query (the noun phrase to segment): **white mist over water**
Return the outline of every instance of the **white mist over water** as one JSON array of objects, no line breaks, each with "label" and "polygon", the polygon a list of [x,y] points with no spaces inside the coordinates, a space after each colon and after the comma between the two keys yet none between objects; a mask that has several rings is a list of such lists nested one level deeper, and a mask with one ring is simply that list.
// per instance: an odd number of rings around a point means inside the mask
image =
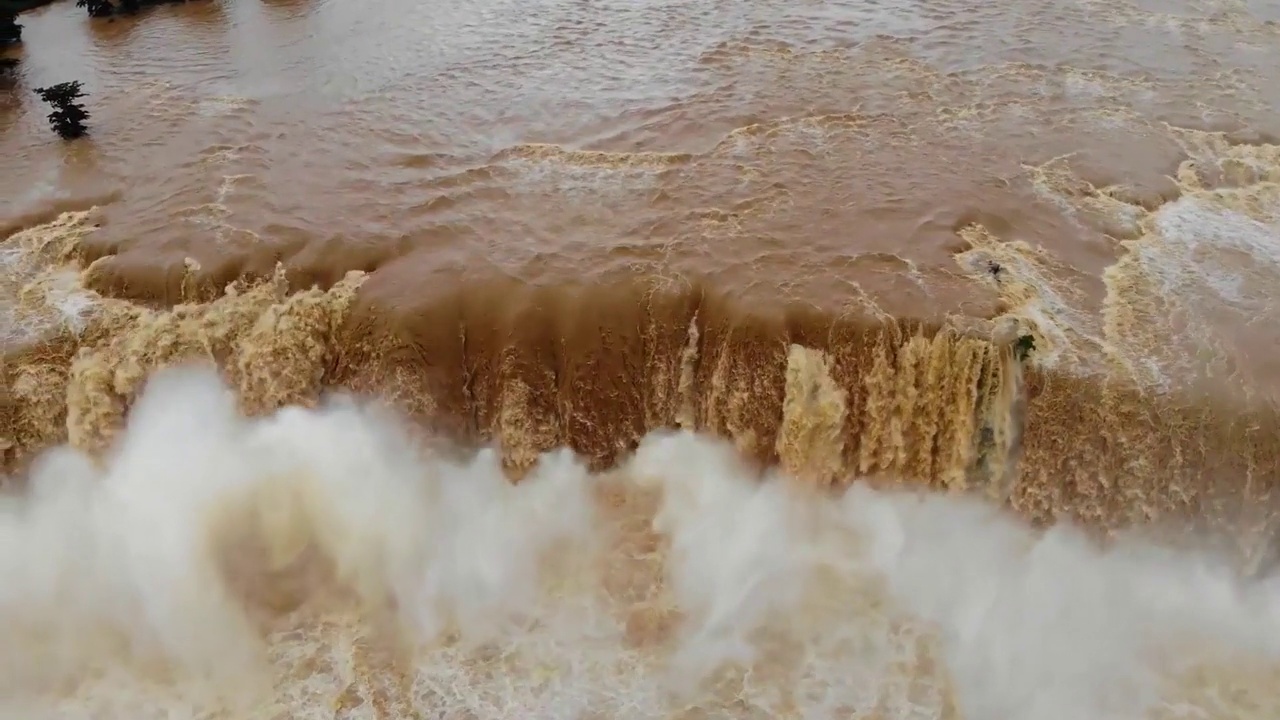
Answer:
[{"label": "white mist over water", "polygon": [[[1272,717],[1280,687],[1280,587],[1238,580],[1224,564],[1127,540],[1104,552],[1070,526],[1035,534],[1015,518],[973,499],[880,491],[858,484],[836,499],[775,475],[757,476],[725,444],[686,433],[654,435],[616,472],[594,477],[567,451],[551,452],[520,485],[508,484],[493,450],[462,458],[425,444],[379,407],[336,396],[316,410],[291,408],[259,421],[240,418],[232,394],[209,368],[160,371],[133,408],[122,441],[101,468],[66,447],[49,452],[33,469],[25,494],[4,499],[0,519],[0,713],[5,717],[390,717],[571,718],[838,717],[1069,720]],[[378,628],[390,629],[392,651],[376,653]]]}]

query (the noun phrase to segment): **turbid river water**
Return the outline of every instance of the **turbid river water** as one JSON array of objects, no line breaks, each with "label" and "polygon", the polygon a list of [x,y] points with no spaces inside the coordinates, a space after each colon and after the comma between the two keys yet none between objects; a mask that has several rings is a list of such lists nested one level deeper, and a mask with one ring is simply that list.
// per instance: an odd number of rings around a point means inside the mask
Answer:
[{"label": "turbid river water", "polygon": [[[0,454],[0,716],[16,718],[680,718],[949,718],[969,720],[1240,720],[1280,717],[1280,579],[1273,570],[1280,499],[1280,4],[1272,0],[789,0],[462,0],[201,0],[107,22],[65,1],[25,14],[19,68],[0,91]],[[82,80],[91,135],[67,144],[50,133],[35,87]]]}]

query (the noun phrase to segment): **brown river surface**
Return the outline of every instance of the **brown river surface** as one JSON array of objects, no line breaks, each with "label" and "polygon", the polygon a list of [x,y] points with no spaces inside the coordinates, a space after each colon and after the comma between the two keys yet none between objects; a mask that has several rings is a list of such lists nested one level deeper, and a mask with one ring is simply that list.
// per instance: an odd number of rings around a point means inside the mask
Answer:
[{"label": "brown river surface", "polygon": [[[0,451],[10,493],[0,501],[0,695],[0,716],[20,718],[950,718],[1005,720],[1280,717],[1280,581],[1272,571],[1280,509],[1280,0],[459,0],[203,0],[100,21],[66,0],[24,14],[19,66],[0,97]],[[67,144],[51,133],[34,87],[81,80],[91,135]],[[151,372],[191,360],[213,361],[210,370]]]}]

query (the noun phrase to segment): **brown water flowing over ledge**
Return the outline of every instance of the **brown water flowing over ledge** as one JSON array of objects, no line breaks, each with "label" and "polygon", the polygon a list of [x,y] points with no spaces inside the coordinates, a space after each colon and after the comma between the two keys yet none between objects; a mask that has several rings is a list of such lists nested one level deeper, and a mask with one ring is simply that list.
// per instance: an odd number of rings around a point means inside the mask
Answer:
[{"label": "brown water flowing over ledge", "polygon": [[[1280,416],[1267,404],[1246,408],[1144,389],[1120,380],[1038,368],[1020,360],[1008,332],[996,338],[930,321],[834,315],[804,306],[747,307],[704,283],[637,278],[608,285],[538,287],[514,281],[475,282],[452,288],[423,288],[411,302],[390,302],[356,270],[326,288],[295,288],[281,265],[272,278],[230,285],[222,296],[168,307],[101,298],[78,334],[67,330],[4,356],[0,416],[6,469],[15,469],[33,451],[65,440],[92,451],[106,448],[151,370],[186,360],[211,357],[226,371],[248,413],[264,413],[289,403],[311,403],[328,387],[384,396],[427,427],[463,442],[497,441],[510,475],[518,479],[544,450],[568,445],[600,469],[616,464],[647,431],[668,427],[694,428],[731,438],[744,453],[818,484],[844,483],[856,476],[949,490],[974,489],[1005,500],[1036,522],[1070,515],[1103,528],[1173,518],[1239,522],[1242,508],[1252,524],[1270,522],[1273,490],[1280,478]],[[48,250],[71,261],[84,234],[71,232],[66,246]],[[91,264],[83,277],[90,289],[102,283]],[[81,212],[57,221],[73,226],[90,222]],[[203,292],[176,278],[194,299]]]}]

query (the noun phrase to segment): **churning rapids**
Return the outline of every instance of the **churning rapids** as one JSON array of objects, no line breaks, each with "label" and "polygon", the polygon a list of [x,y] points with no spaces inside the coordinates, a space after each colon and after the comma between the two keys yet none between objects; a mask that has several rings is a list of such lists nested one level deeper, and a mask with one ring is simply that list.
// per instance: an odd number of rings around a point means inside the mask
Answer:
[{"label": "churning rapids", "polygon": [[[162,688],[164,669],[233,689],[243,717],[640,718],[662,717],[1119,718],[1274,717],[1280,663],[1280,581],[1241,584],[1211,558],[1181,555],[1126,540],[1105,552],[1065,524],[1039,535],[984,502],[853,486],[837,498],[743,464],[731,446],[686,432],[652,434],[615,471],[594,476],[566,449],[543,455],[522,483],[510,484],[492,450],[470,455],[425,450],[383,409],[336,395],[315,409],[287,408],[252,422],[240,418],[234,395],[210,369],[178,368],[157,372],[135,405],[122,441],[102,467],[67,447],[48,454],[32,469],[29,495],[7,501],[0,530],[3,703],[8,717],[205,717],[214,700],[183,684]],[[50,699],[71,677],[81,684],[66,697]]]},{"label": "churning rapids", "polygon": [[[1267,0],[457,0],[199,0],[105,22],[65,0],[25,14],[16,70],[0,79],[0,720],[87,718],[530,720],[1273,720],[1280,717],[1280,138],[1280,13]],[[32,87],[83,79],[91,135],[69,144],[52,137]]]}]

